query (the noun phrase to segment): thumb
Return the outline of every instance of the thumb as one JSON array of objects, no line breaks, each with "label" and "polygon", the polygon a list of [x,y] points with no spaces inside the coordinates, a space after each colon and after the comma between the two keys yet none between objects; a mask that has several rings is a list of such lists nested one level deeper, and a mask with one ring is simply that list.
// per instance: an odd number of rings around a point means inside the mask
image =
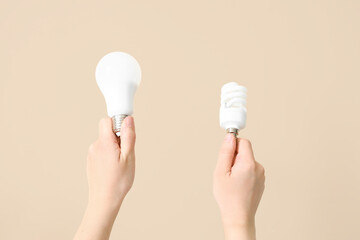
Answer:
[{"label": "thumb", "polygon": [[134,120],[132,116],[127,116],[121,126],[121,154],[125,156],[127,156],[133,152],[134,151],[136,136],[135,131],[135,127]]},{"label": "thumb", "polygon": [[220,150],[217,165],[215,171],[222,174],[226,174],[226,173],[230,172],[233,162],[236,149],[236,140],[234,135],[230,133],[229,133],[227,134],[226,134],[225,138]]}]

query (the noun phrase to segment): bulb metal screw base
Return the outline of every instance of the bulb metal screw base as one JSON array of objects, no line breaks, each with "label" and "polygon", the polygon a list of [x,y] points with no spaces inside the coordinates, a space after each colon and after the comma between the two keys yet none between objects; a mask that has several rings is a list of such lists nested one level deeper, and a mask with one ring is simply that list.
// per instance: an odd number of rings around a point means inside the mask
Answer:
[{"label": "bulb metal screw base", "polygon": [[237,137],[238,133],[238,129],[234,128],[227,128],[226,131],[226,133],[230,133],[234,134],[235,137]]},{"label": "bulb metal screw base", "polygon": [[128,115],[124,114],[118,114],[120,115],[116,115],[112,117],[112,121],[113,131],[117,136],[120,136],[121,126],[121,125],[123,121]]}]

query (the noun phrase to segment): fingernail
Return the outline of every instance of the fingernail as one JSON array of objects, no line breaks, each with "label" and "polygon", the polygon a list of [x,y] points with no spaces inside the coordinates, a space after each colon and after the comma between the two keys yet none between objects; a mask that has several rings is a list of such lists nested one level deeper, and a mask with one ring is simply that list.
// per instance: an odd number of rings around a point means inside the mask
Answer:
[{"label": "fingernail", "polygon": [[127,127],[133,127],[134,126],[134,122],[132,117],[126,117],[125,122]]},{"label": "fingernail", "polygon": [[226,133],[225,140],[227,142],[231,142],[233,137],[234,136],[230,133],[228,133],[227,135]]}]

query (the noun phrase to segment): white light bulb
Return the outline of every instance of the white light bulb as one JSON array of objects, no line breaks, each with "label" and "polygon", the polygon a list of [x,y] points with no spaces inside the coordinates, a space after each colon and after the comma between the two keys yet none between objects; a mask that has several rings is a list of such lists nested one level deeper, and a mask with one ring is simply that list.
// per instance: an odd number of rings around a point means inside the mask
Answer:
[{"label": "white light bulb", "polygon": [[97,65],[96,70],[96,81],[105,99],[107,107],[108,116],[112,118],[113,122],[113,129],[117,136],[120,136],[120,131],[121,123],[125,117],[133,113],[133,101],[135,92],[141,81],[141,70],[139,65],[135,58],[126,53],[120,52],[113,52],[104,56]]},{"label": "white light bulb", "polygon": [[237,132],[245,127],[246,123],[246,119],[247,111],[245,106],[246,104],[247,89],[245,87],[241,86],[234,82],[231,82],[224,85],[221,89],[221,96],[220,119],[220,126],[225,129],[229,134],[229,132],[237,135]]}]

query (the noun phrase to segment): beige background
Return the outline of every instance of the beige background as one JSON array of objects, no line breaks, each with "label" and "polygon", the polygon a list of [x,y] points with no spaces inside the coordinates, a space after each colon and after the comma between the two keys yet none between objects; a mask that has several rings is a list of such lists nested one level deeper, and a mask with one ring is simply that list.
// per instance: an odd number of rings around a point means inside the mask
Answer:
[{"label": "beige background", "polygon": [[222,230],[217,207],[212,196],[212,172],[224,132],[218,125],[218,115],[220,88],[225,82],[236,81],[248,87],[248,126],[240,135],[252,139],[257,159],[267,168],[267,186],[257,217],[258,239],[276,240],[281,239],[303,240],[308,239],[359,239],[360,195],[360,142],[359,138],[360,76],[360,1],[315,1],[311,0],[287,1],[193,1],[29,1],[9,0],[0,2],[0,160],[0,239],[49,239],[56,240],[71,239],[81,219],[87,200],[87,188],[85,162],[88,146],[97,136],[97,121],[106,115],[105,102],[94,80],[95,66],[101,57],[111,51],[125,51],[135,56],[142,67],[143,79],[135,99],[135,116],[137,131],[137,173],[134,186],[123,205],[113,230],[112,239],[223,239]]}]

